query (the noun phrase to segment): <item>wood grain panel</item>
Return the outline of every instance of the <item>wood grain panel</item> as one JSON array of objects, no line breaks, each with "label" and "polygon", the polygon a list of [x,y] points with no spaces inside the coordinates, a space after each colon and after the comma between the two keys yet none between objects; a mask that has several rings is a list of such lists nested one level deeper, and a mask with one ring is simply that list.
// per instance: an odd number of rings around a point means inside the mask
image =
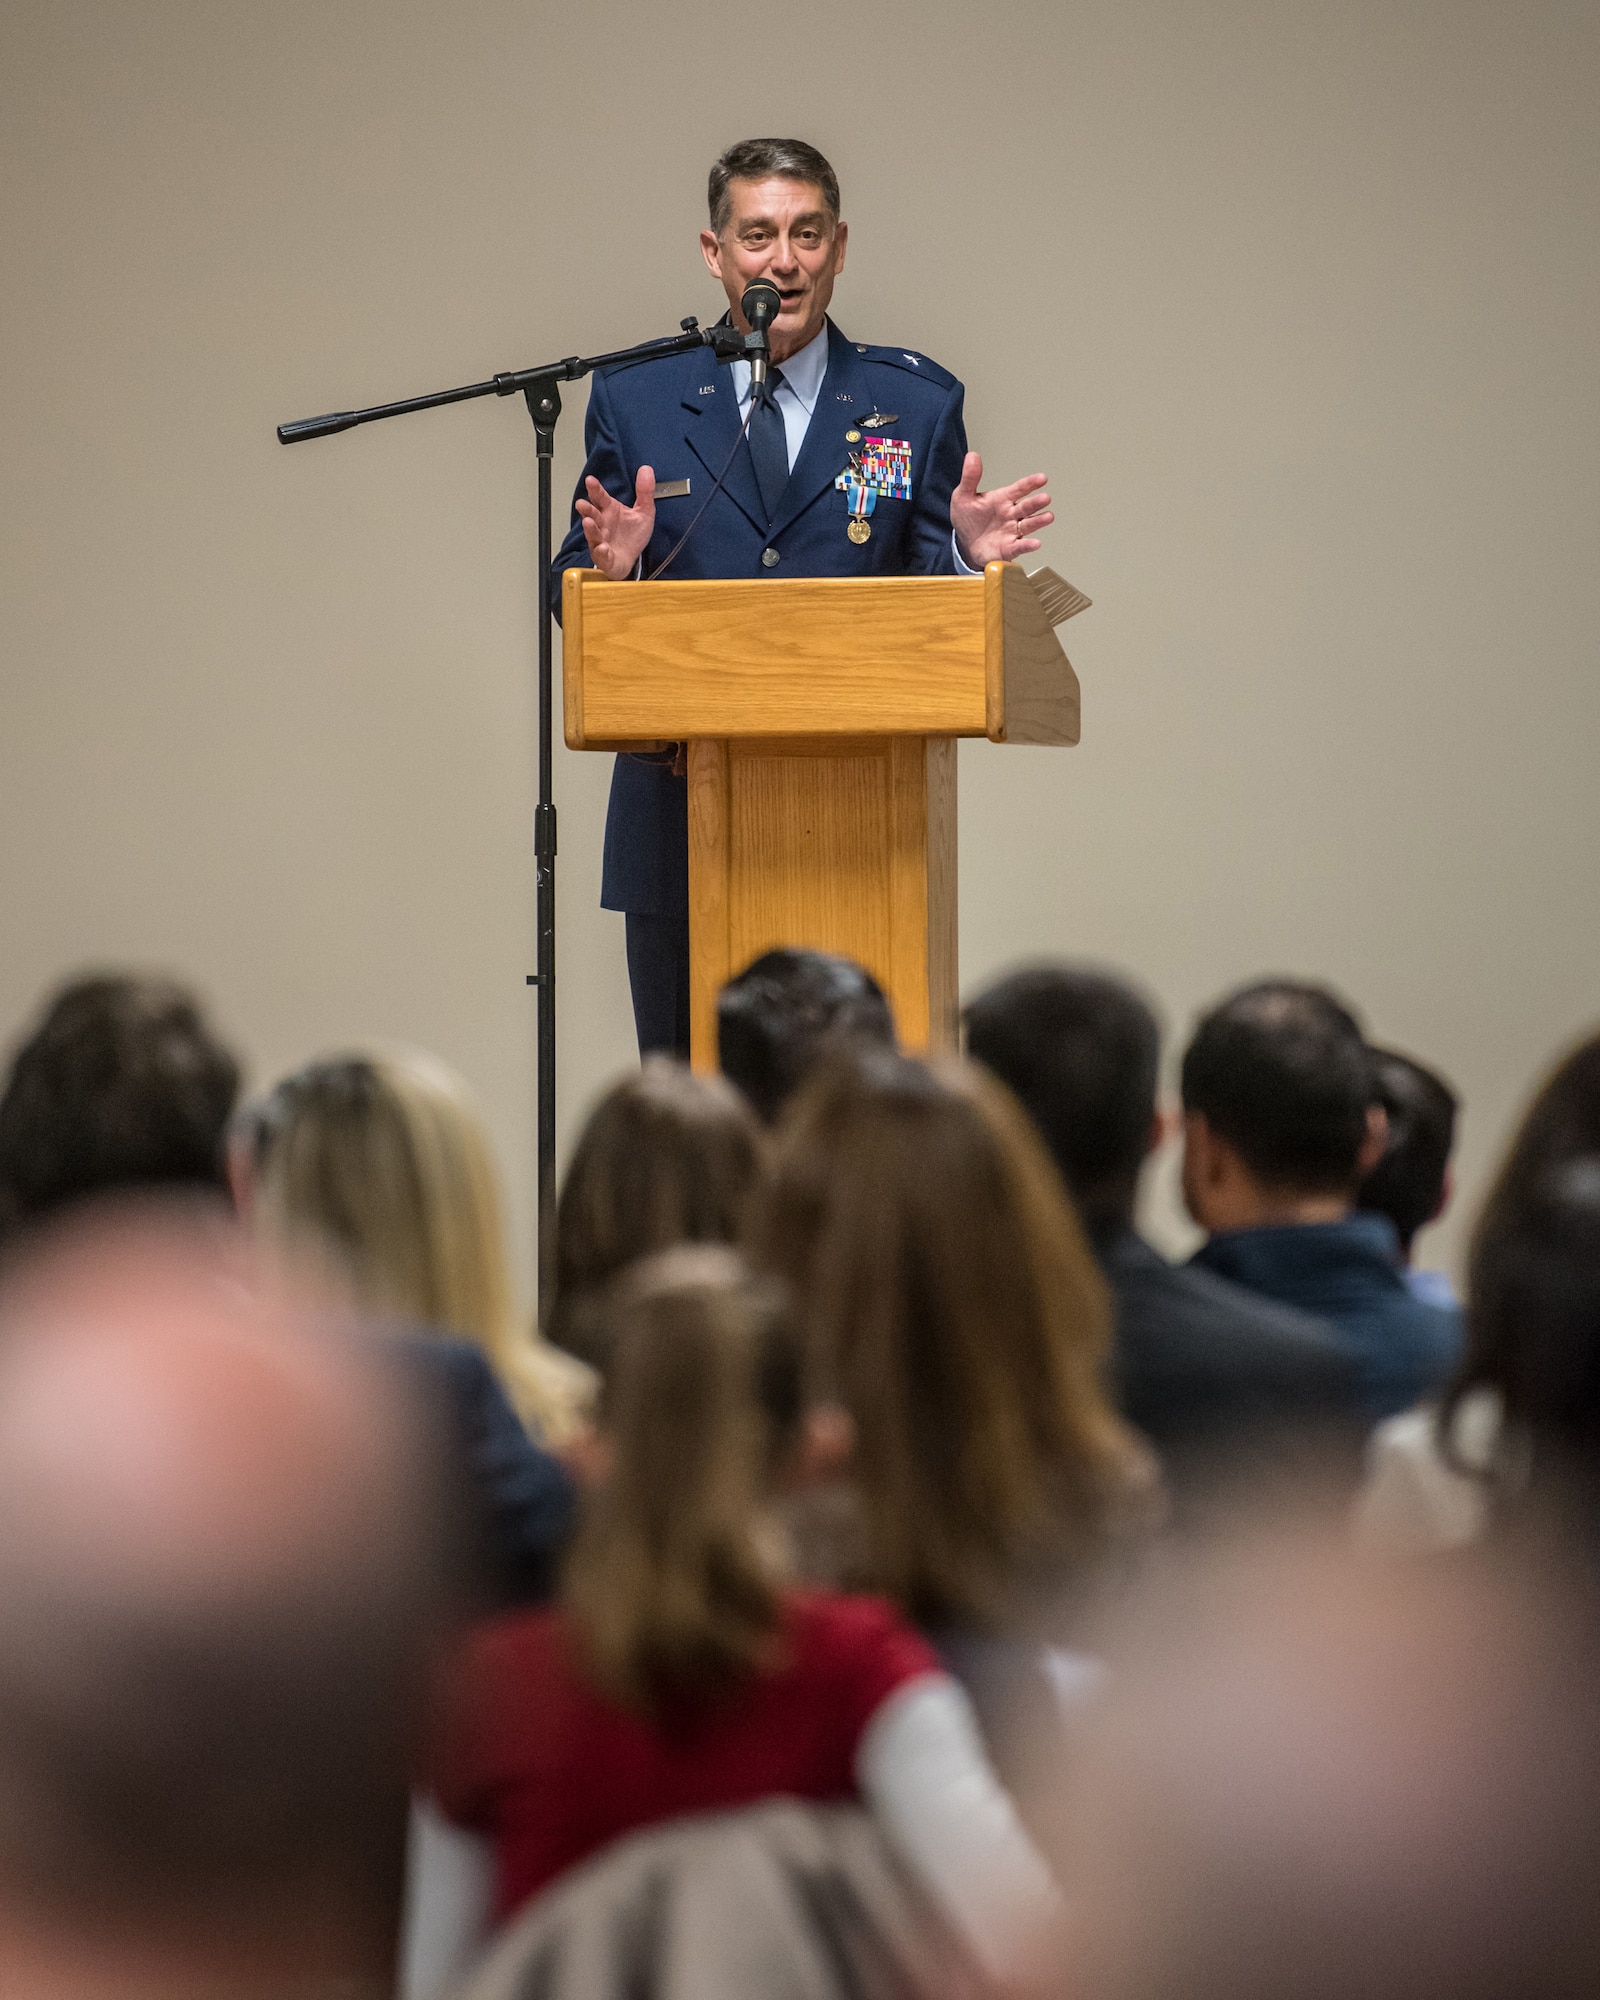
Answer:
[{"label": "wood grain panel", "polygon": [[900,737],[889,742],[892,817],[887,862],[891,938],[888,976],[884,982],[894,994],[897,1029],[906,1046],[923,1047],[929,1042],[930,1000],[927,972],[928,903],[927,806],[927,753],[924,739]]},{"label": "wood grain panel", "polygon": [[575,573],[569,571],[562,581],[562,690],[564,738],[570,749],[588,748],[583,727],[585,646],[584,627],[584,585],[569,581]]},{"label": "wood grain panel", "polygon": [[761,953],[779,945],[845,953],[867,967],[885,988],[901,1039],[910,1047],[953,1048],[956,1010],[955,845],[955,744],[950,739],[890,738],[696,741],[689,748],[689,787],[693,1061],[698,1069],[715,1067],[715,1001],[721,985]]},{"label": "wood grain panel", "polygon": [[695,1069],[706,1072],[716,1070],[716,997],[736,968],[731,956],[729,914],[729,761],[725,742],[699,738],[688,746],[688,812],[690,861],[691,1061]]},{"label": "wood grain panel", "polygon": [[1074,745],[1081,739],[1080,685],[1030,580],[1017,564],[990,564],[984,573],[986,648],[989,665],[986,692],[986,728],[991,740],[1042,745]]},{"label": "wood grain panel", "polygon": [[563,614],[582,649],[576,672],[568,676],[567,743],[715,736],[910,734],[984,735],[986,729],[984,582],[962,578],[774,579],[651,584],[609,583],[592,572],[570,571],[564,583]]},{"label": "wood grain panel", "polygon": [[890,848],[890,745],[881,741],[843,745],[822,754],[792,744],[734,743],[729,746],[730,953],[735,969],[777,943],[848,953],[885,979],[892,969],[888,868]]},{"label": "wood grain panel", "polygon": [[959,1001],[957,745],[953,739],[930,738],[925,742],[926,798],[926,980],[929,999],[928,1047],[937,1052],[953,1052],[959,1047]]}]

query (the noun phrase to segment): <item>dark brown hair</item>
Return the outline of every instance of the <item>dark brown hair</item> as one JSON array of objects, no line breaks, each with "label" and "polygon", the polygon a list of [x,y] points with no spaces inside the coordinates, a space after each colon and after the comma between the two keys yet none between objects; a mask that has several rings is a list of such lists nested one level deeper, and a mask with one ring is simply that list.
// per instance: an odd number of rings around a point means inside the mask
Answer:
[{"label": "dark brown hair", "polygon": [[1402,1250],[1409,1258],[1416,1235],[1441,1212],[1460,1101],[1444,1078],[1404,1052],[1376,1047],[1372,1051],[1378,1095],[1387,1117],[1388,1131],[1384,1154],[1362,1183],[1357,1198],[1357,1209],[1388,1216],[1394,1223]]},{"label": "dark brown hair", "polygon": [[720,236],[727,224],[731,210],[728,185],[735,179],[756,180],[778,177],[818,185],[832,219],[837,222],[840,215],[840,190],[835,172],[821,152],[804,140],[761,138],[742,141],[728,148],[711,167],[708,182],[708,208],[712,231]]},{"label": "dark brown hair", "polygon": [[551,1339],[605,1372],[604,1337],[593,1310],[606,1286],[628,1263],[681,1242],[731,1242],[737,1237],[762,1158],[762,1138],[753,1114],[738,1092],[719,1077],[702,1077],[665,1058],[654,1058],[604,1095],[589,1117],[571,1159],[559,1198],[556,1224],[554,1298],[547,1333]]},{"label": "dark brown hair", "polygon": [[1027,1583],[1057,1584],[1102,1547],[1134,1496],[1151,1489],[1149,1461],[1108,1404],[1100,1378],[1111,1332],[1110,1300],[1057,1172],[1025,1116],[1000,1085],[977,1070],[870,1051],[836,1063],[803,1090],[780,1137],[772,1181],[754,1206],[752,1256],[792,1285],[820,1394],[836,1396],[854,1420],[864,1547],[861,1583],[886,1591],[920,1624],[985,1624],[1004,1614]]},{"label": "dark brown hair", "polygon": [[164,978],[104,973],[79,979],[61,988],[16,1053],[0,1099],[0,1234],[89,1197],[142,1190],[200,1189],[225,1194],[224,1137],[240,1084],[239,1063],[215,1035],[195,994]]},{"label": "dark brown hair", "polygon": [[1481,1208],[1470,1245],[1465,1343],[1460,1365],[1440,1404],[1436,1430],[1444,1456],[1459,1471],[1472,1472],[1453,1447],[1456,1417],[1462,1403],[1475,1389],[1490,1388],[1500,1394],[1508,1428],[1526,1433],[1540,1428],[1543,1397],[1537,1383],[1530,1314],[1543,1318],[1544,1302],[1530,1305],[1528,1294],[1539,1285],[1538,1270],[1545,1270],[1554,1285],[1560,1260],[1549,1246],[1553,1235],[1571,1235],[1570,1220],[1551,1208],[1565,1169],[1591,1165],[1600,1155],[1600,1033],[1574,1048],[1544,1081],[1525,1114]]},{"label": "dark brown hair", "polygon": [[802,1410],[802,1350],[780,1286],[753,1278],[733,1250],[710,1246],[681,1246],[632,1267],[607,1296],[602,1315],[611,1362],[601,1395],[600,1422],[613,1454],[606,1477],[588,1497],[561,1591],[595,1684],[622,1704],[647,1711],[668,1700],[716,1698],[769,1656],[779,1616],[779,1569],[765,1516],[775,1474],[796,1443]]}]

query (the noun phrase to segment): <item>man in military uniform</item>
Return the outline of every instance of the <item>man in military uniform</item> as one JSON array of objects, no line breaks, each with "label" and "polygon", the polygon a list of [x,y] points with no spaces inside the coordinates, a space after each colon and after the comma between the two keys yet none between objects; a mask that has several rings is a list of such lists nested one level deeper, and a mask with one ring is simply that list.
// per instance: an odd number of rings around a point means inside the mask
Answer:
[{"label": "man in military uniform", "polygon": [[[1037,533],[1053,521],[1043,473],[983,494],[981,457],[965,448],[962,385],[923,354],[850,341],[826,314],[848,247],[836,176],[823,155],[803,141],[758,138],[731,147],[711,169],[703,255],[727,294],[733,324],[748,331],[739,302],[752,281],[770,280],[782,304],[771,324],[768,381],[752,392],[750,362],[719,363],[708,348],[620,366],[595,375],[586,418],[587,461],[575,500],[573,523],[554,567],[594,566],[613,579],[844,576],[973,573],[1038,549]],[[641,1053],[689,1051],[687,784],[668,753],[617,759],[606,825],[601,904],[626,912],[628,968]]]}]

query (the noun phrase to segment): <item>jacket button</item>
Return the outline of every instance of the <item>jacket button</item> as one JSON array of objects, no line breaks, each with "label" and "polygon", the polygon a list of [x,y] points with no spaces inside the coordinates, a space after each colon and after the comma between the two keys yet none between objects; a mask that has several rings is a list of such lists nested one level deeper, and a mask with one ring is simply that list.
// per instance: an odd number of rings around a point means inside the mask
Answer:
[{"label": "jacket button", "polygon": [[763,552],[761,558],[762,565],[770,569],[778,564],[780,560],[779,552],[774,548],[769,546]]}]

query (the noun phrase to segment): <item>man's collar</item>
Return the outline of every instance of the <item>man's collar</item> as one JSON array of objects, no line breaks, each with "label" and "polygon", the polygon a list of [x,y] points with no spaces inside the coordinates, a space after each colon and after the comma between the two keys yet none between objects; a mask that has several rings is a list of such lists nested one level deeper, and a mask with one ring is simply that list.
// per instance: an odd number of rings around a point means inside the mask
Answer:
[{"label": "man's collar", "polygon": [[[827,368],[829,353],[829,322],[825,319],[820,329],[806,345],[780,363],[784,380],[809,415],[813,412]],[[748,361],[735,360],[732,365],[736,397],[741,402],[748,396],[750,387],[750,370]]]}]

